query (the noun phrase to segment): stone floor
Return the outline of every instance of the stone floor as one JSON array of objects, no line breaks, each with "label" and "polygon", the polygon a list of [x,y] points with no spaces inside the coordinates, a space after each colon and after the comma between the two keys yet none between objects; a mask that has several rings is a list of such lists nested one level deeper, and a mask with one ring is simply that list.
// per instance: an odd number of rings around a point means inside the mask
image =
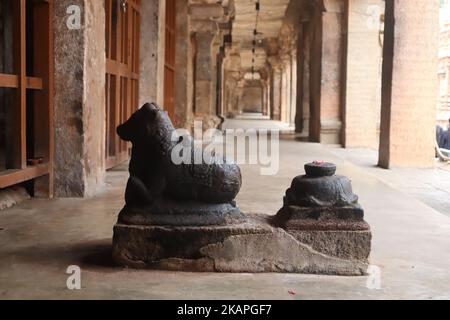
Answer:
[{"label": "stone floor", "polygon": [[[381,173],[351,159],[351,152],[346,154],[336,148],[290,141],[281,141],[281,165],[279,175],[270,177],[260,176],[258,166],[242,166],[244,185],[237,201],[243,211],[270,214],[275,214],[282,204],[282,197],[291,180],[295,175],[303,173],[302,164],[317,159],[332,161],[338,164],[338,172],[351,178],[374,234],[371,263],[381,268],[381,290],[368,290],[366,277],[339,277],[287,274],[197,274],[130,270],[114,267],[110,258],[112,228],[123,203],[123,192],[127,177],[126,167],[122,167],[108,173],[106,185],[99,195],[90,199],[29,200],[13,208],[0,212],[0,299],[26,298],[51,299],[298,299],[450,299],[450,216],[437,211],[395,183],[385,179],[390,176],[389,171]],[[82,270],[82,290],[72,292],[66,288],[66,268],[70,265],[79,265]],[[288,291],[294,291],[296,295],[291,295]],[[405,179],[413,177],[406,175]]]}]

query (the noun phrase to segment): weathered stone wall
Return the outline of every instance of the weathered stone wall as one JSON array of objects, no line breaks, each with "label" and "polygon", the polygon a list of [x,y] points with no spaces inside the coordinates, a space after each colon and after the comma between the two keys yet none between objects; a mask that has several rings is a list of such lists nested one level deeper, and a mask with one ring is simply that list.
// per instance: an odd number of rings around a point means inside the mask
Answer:
[{"label": "weathered stone wall", "polygon": [[435,127],[438,86],[438,78],[436,72],[438,64],[439,6],[438,1],[414,0],[386,0],[386,12],[382,91],[381,133],[379,165],[386,168],[393,166],[431,167],[434,163]]},{"label": "weathered stone wall", "polygon": [[[54,99],[55,117],[55,160],[54,167],[55,197],[79,197],[91,195],[103,181],[104,171],[105,107],[105,18],[103,2],[91,0],[62,0],[55,1],[54,22],[55,78],[55,95]],[[71,5],[77,5],[81,8],[82,28],[78,30],[68,30],[66,23],[68,17],[66,10]]]},{"label": "weathered stone wall", "polygon": [[164,103],[164,84],[165,30],[165,18],[166,0],[146,0],[141,2],[141,25],[140,48],[140,72],[139,103],[140,106],[147,102],[155,102],[162,106]]},{"label": "weathered stone wall", "polygon": [[[345,147],[362,147],[377,148],[379,141],[379,127],[381,103],[381,75],[382,53],[382,37],[380,27],[380,14],[384,13],[385,2],[381,0],[361,0],[357,1],[348,1],[347,22],[348,29],[347,36],[346,63],[345,131],[344,140]],[[368,16],[368,12],[372,13],[372,16]]]}]

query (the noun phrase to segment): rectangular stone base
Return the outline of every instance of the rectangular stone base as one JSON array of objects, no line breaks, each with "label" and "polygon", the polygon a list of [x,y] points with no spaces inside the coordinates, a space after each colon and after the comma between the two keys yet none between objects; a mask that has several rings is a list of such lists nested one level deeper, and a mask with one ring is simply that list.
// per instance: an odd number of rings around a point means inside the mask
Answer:
[{"label": "rectangular stone base", "polygon": [[113,250],[113,258],[120,265],[136,268],[146,268],[179,271],[218,272],[241,272],[245,273],[272,272],[282,272],[337,275],[365,275],[368,265],[368,252],[370,252],[370,231],[303,232],[303,231],[288,232],[282,229],[271,227],[268,216],[252,215],[245,223],[227,226],[185,227],[141,226],[118,224],[114,227]]}]

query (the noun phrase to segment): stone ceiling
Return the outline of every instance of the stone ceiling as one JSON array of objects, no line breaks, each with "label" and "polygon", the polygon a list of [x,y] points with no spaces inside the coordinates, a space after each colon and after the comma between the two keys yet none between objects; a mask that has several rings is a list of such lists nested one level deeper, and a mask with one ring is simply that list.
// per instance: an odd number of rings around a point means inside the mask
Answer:
[{"label": "stone ceiling", "polygon": [[[252,50],[253,46],[254,32],[257,13],[256,8],[256,0],[235,0],[234,3],[235,14],[232,33],[234,44],[240,46],[242,68],[247,69],[251,69],[253,62],[252,63],[253,54]],[[268,39],[277,37],[282,26],[289,0],[260,0],[260,7],[259,20],[257,29],[258,33],[258,37],[255,64],[255,70],[261,69],[266,63],[267,58],[265,50],[263,47],[264,42]]]}]

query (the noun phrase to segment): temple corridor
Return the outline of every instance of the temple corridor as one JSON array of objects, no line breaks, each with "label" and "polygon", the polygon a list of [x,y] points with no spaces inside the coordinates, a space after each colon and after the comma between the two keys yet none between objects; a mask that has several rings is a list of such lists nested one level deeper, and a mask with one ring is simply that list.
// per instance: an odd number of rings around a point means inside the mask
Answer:
[{"label": "temple corridor", "polygon": [[[283,140],[281,144],[281,171],[276,177],[261,177],[256,166],[243,166],[243,189],[237,200],[243,211],[274,215],[282,204],[282,196],[292,177],[302,172],[302,164],[315,159],[329,159],[338,165],[338,173],[350,177],[365,209],[367,219],[373,230],[373,245],[370,263],[381,268],[382,276],[382,290],[371,290],[366,287],[367,277],[343,277],[283,274],[247,274],[181,273],[122,269],[111,262],[111,246],[112,228],[123,203],[123,192],[128,175],[126,165],[108,172],[106,182],[100,194],[92,198],[78,199],[30,200],[2,213],[0,228],[0,242],[2,246],[0,253],[0,299],[24,298],[29,299],[252,299],[430,299],[449,299],[450,295],[448,290],[450,261],[449,251],[450,241],[450,211],[438,212],[402,190],[389,185],[383,176],[360,164],[343,159],[352,157],[352,151],[314,144]],[[66,287],[68,265],[79,265],[81,269],[82,290],[69,291]],[[450,178],[450,172],[432,170],[421,170],[423,175],[436,174]],[[394,173],[408,179],[401,171]],[[415,180],[410,180],[413,185],[420,186]],[[290,290],[296,292],[295,296],[288,294]]]},{"label": "temple corridor", "polygon": [[[450,299],[450,0],[4,0],[0,0],[0,299],[42,299],[258,299]],[[212,132],[222,139],[231,136],[221,147],[250,142],[239,150],[230,150],[243,157],[244,163],[228,163],[220,153],[211,152],[208,164],[200,147],[210,150],[205,132]],[[67,267],[80,266],[82,290],[69,290]],[[260,165],[262,151],[269,160],[279,159],[279,169],[265,176]],[[280,145],[262,145],[266,134]],[[183,160],[200,155],[200,164]],[[260,164],[252,164],[253,155]]]}]

